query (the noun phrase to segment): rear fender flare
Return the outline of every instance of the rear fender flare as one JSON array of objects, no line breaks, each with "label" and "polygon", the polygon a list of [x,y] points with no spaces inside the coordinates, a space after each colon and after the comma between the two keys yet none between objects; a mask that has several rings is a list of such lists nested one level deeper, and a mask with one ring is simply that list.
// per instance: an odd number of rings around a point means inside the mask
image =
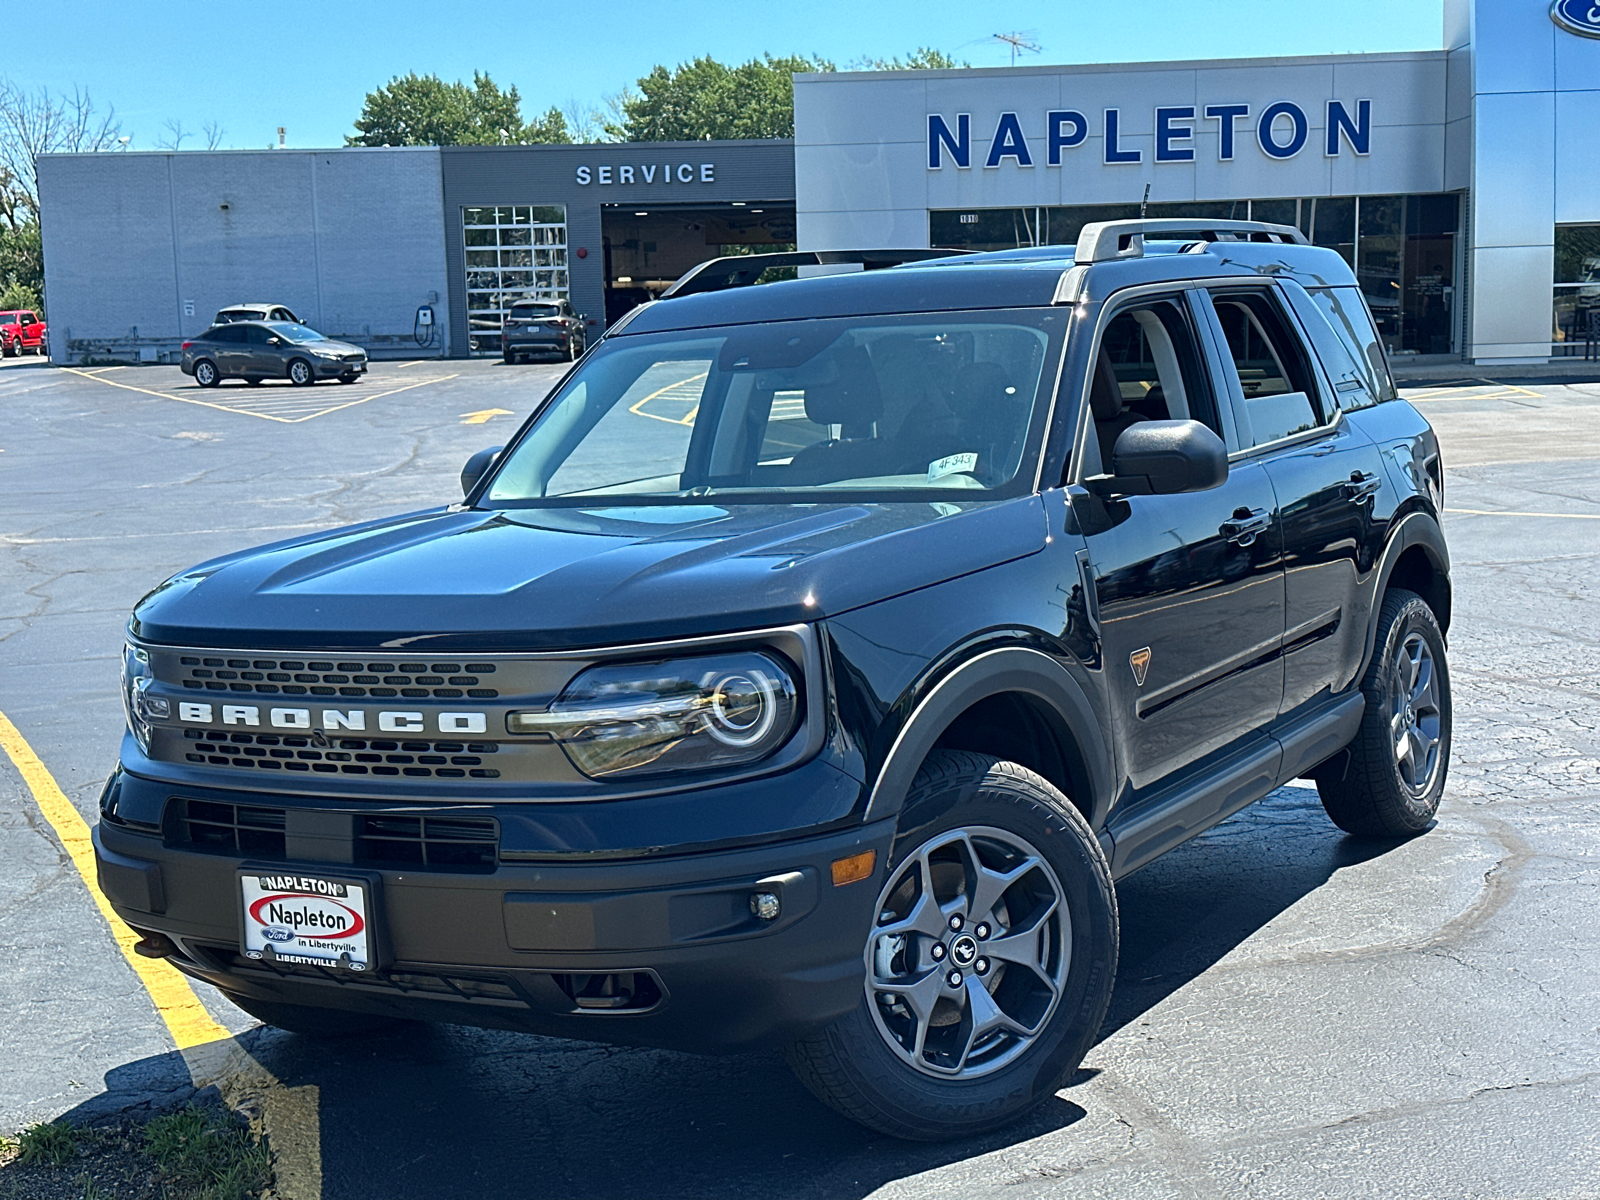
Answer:
[{"label": "rear fender flare", "polygon": [[982,652],[951,670],[923,697],[902,727],[872,787],[864,817],[869,822],[898,814],[920,765],[949,725],[972,704],[1001,693],[1020,693],[1035,698],[1055,712],[1075,740],[1089,778],[1088,817],[1092,829],[1103,828],[1112,795],[1112,762],[1107,744],[1085,689],[1057,660],[1038,650],[1014,645]]}]

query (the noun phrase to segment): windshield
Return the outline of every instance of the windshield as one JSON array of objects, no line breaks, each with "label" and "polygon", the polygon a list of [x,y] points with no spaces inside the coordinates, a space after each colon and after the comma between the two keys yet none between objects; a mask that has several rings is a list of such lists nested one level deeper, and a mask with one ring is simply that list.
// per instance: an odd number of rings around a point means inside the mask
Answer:
[{"label": "windshield", "polygon": [[327,340],[323,335],[312,329],[303,325],[289,322],[266,322],[268,328],[278,335],[293,343],[300,343],[323,340]]},{"label": "windshield", "polygon": [[539,506],[676,501],[707,496],[764,503],[810,499],[984,499],[1030,491],[1043,411],[1067,318],[1059,309],[798,321],[623,337],[602,343],[587,363],[542,408],[533,426],[508,453],[484,499],[485,504]]},{"label": "windshield", "polygon": [[559,305],[552,303],[540,304],[514,304],[509,311],[512,318],[532,319],[556,317],[560,315]]}]

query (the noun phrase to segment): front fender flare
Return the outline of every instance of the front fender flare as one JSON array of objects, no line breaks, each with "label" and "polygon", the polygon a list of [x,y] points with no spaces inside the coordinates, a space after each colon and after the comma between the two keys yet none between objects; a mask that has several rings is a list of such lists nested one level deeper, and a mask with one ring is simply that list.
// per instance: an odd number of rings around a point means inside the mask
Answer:
[{"label": "front fender flare", "polygon": [[1366,634],[1365,646],[1360,668],[1355,677],[1358,682],[1364,678],[1374,652],[1383,598],[1395,568],[1403,554],[1414,546],[1420,546],[1428,557],[1433,568],[1444,581],[1446,589],[1450,589],[1450,559],[1442,529],[1433,515],[1425,511],[1413,510],[1400,519],[1390,536],[1384,550]]},{"label": "front fender flare", "polygon": [[1112,793],[1112,759],[1098,719],[1083,687],[1056,659],[1034,648],[1011,646],[982,652],[951,670],[923,697],[900,730],[873,784],[864,819],[869,822],[897,814],[919,767],[949,724],[970,706],[992,695],[1021,692],[1043,702],[1060,718],[1075,741],[1089,779],[1088,816],[1092,830],[1103,828]]}]

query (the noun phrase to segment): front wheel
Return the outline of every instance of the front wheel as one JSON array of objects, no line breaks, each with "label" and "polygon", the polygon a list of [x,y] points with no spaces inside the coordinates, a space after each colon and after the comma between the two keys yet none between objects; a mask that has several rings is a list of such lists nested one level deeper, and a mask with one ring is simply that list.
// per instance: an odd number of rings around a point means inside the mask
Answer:
[{"label": "front wheel", "polygon": [[290,362],[288,369],[288,376],[292,384],[296,386],[309,386],[315,383],[315,373],[310,364],[304,359],[296,358]]},{"label": "front wheel", "polygon": [[940,751],[931,755],[914,780],[864,951],[865,992],[856,1010],[787,1049],[791,1067],[814,1094],[847,1117],[885,1134],[915,1140],[942,1140],[980,1134],[1017,1119],[1056,1092],[1092,1046],[1110,1000],[1118,951],[1118,915],[1108,867],[1097,840],[1071,802],[1047,781],[1019,765],[972,753]]},{"label": "front wheel", "polygon": [[212,388],[218,386],[220,382],[220,375],[214,363],[203,359],[195,363],[194,372],[194,377],[198,385],[203,388]]},{"label": "front wheel", "polygon": [[1442,797],[1451,747],[1452,709],[1444,639],[1432,610],[1421,596],[1404,589],[1391,588],[1383,597],[1373,658],[1361,685],[1366,704],[1360,728],[1348,751],[1320,773],[1316,784],[1326,812],[1338,827],[1360,837],[1407,837],[1422,832],[1432,820]]},{"label": "front wheel", "polygon": [[0,347],[0,355],[8,358],[18,356],[19,352],[18,343],[14,340],[3,343]]}]

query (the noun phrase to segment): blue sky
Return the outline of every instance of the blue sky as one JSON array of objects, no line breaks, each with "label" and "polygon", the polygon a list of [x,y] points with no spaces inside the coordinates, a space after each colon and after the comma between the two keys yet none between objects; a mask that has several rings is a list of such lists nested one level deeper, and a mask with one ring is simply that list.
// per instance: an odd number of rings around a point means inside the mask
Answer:
[{"label": "blue sky", "polygon": [[1434,49],[1442,43],[1442,0],[1059,0],[1051,4],[983,4],[920,0],[708,3],[702,0],[524,2],[512,0],[419,3],[412,0],[327,0],[320,4],[167,3],[161,6],[96,0],[46,4],[41,31],[9,42],[0,56],[0,74],[23,86],[87,87],[99,105],[114,104],[135,149],[154,149],[170,118],[197,134],[183,145],[195,149],[204,122],[220,122],[225,147],[264,148],[283,124],[292,147],[341,145],[368,91],[407,71],[468,79],[476,68],[521,91],[525,116],[576,100],[593,104],[661,63],[672,64],[703,54],[738,62],[765,52],[817,54],[841,62],[902,54],[919,45],[933,45],[977,66],[1006,66],[1009,54],[988,36],[998,32],[1031,31],[1044,49],[1018,61],[1035,64],[1268,56]]}]

